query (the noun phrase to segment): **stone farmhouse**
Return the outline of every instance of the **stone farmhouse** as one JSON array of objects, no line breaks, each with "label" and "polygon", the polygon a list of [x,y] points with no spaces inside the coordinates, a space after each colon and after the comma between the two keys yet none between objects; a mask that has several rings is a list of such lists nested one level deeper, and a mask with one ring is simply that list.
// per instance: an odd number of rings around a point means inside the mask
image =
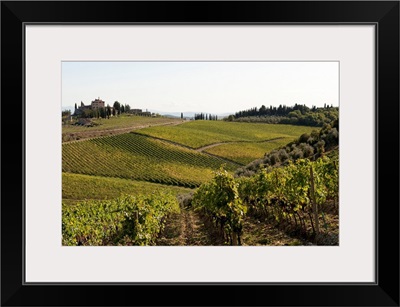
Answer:
[{"label": "stone farmhouse", "polygon": [[105,102],[99,98],[97,100],[96,98],[93,102],[92,100],[91,107],[92,109],[103,108],[105,107]]},{"label": "stone farmhouse", "polygon": [[[85,105],[81,100],[81,105],[77,108],[75,110],[73,115],[76,116],[80,115],[86,110],[93,110],[101,108],[105,108],[105,102],[99,98],[91,102],[91,105]],[[111,108],[112,110],[112,107]]]}]

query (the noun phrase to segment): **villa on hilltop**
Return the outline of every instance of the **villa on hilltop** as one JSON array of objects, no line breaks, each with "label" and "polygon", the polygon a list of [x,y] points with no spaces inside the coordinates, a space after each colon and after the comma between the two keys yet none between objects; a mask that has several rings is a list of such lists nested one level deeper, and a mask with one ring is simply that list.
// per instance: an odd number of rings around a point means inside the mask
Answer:
[{"label": "villa on hilltop", "polygon": [[81,105],[77,108],[76,104],[75,107],[75,111],[73,115],[76,116],[78,116],[83,114],[85,110],[94,110],[102,108],[105,108],[105,102],[99,98],[91,102],[91,105],[85,105],[81,100]]},{"label": "villa on hilltop", "polygon": [[81,101],[79,108],[76,103],[74,112],[72,116],[89,118],[94,117],[108,117],[117,115],[123,113],[142,116],[155,116],[155,114],[148,111],[149,110],[144,111],[141,109],[131,109],[129,105],[123,105],[116,101],[113,106],[106,105],[104,101],[99,97],[92,101],[90,105],[86,105]]}]

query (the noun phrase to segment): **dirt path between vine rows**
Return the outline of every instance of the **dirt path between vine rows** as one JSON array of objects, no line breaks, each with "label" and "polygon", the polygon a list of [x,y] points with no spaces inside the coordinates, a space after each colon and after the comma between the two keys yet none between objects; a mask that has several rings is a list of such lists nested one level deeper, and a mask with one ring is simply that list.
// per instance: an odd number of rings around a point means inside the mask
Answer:
[{"label": "dirt path between vine rows", "polygon": [[158,238],[157,245],[162,246],[204,246],[219,245],[217,240],[214,237],[211,230],[206,228],[198,213],[193,211],[192,209],[187,209],[183,208],[180,213],[171,215],[168,219],[166,226],[160,237]]},{"label": "dirt path between vine rows", "polygon": [[[171,215],[168,219],[164,230],[158,239],[156,245],[161,246],[219,246],[226,245],[222,237],[218,234],[218,230],[209,222],[205,220],[196,212],[191,208],[186,209],[181,209],[181,213]],[[310,242],[304,241],[296,237],[292,237],[283,231],[268,223],[261,222],[252,218],[246,218],[244,222],[242,241],[242,246],[285,246],[308,245],[314,245]]]}]

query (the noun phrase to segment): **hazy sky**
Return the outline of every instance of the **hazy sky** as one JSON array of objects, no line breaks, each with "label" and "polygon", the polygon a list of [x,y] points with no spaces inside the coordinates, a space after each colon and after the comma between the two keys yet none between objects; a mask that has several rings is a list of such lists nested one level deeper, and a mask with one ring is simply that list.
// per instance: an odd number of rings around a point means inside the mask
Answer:
[{"label": "hazy sky", "polygon": [[300,104],[320,106],[326,104],[338,106],[339,98],[339,62],[62,62],[62,106],[72,106],[81,102],[88,105],[94,99],[99,97],[111,106],[116,100],[124,104],[128,104],[133,108],[147,109],[151,111],[172,112],[183,112],[230,113],[255,107],[274,105],[275,106]]}]

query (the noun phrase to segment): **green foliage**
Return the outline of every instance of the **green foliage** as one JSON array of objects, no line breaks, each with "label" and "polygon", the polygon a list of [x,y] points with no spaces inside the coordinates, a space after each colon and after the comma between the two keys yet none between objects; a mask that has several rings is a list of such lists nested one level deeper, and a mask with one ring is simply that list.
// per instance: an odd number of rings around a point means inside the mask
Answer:
[{"label": "green foliage", "polygon": [[83,202],[73,206],[64,205],[62,212],[62,245],[89,245],[93,246],[108,245],[153,245],[157,236],[164,228],[166,218],[170,213],[179,212],[179,206],[175,196],[171,194],[161,193],[144,196],[140,195],[136,196],[132,196],[126,195],[114,200],[104,201],[91,201]]},{"label": "green foliage", "polygon": [[[230,238],[232,244],[236,245],[240,243],[240,236],[242,232],[243,225],[243,221],[246,211],[246,207],[242,205],[242,201],[239,196],[238,187],[238,183],[236,183],[232,175],[222,168],[221,168],[213,174],[215,174],[212,180],[200,186],[193,196],[192,203],[197,210],[200,210],[214,219],[221,227]],[[238,239],[234,239],[236,235]]]},{"label": "green foliage", "polygon": [[169,191],[175,195],[185,194],[191,191],[191,189],[175,186],[170,186],[147,182],[121,178],[106,177],[67,173],[62,173],[62,197],[64,202],[75,203],[85,200],[98,200],[113,199],[125,194],[136,195],[134,194],[150,195],[157,191]]},{"label": "green foliage", "polygon": [[81,115],[82,118],[91,118],[95,117],[95,112],[93,110],[89,109],[84,109]]},{"label": "green foliage", "polygon": [[121,104],[117,101],[115,101],[113,105],[113,110],[114,108],[115,112],[113,115],[119,115],[121,112]]},{"label": "green foliage", "polygon": [[337,148],[339,141],[339,134],[337,129],[326,123],[321,129],[302,134],[298,139],[285,145],[267,152],[263,158],[252,162],[242,168],[237,169],[236,174],[238,176],[252,175],[247,170],[253,171],[256,167],[258,169],[260,165],[274,166],[287,165],[289,161],[295,161],[298,159],[307,158],[305,159],[315,160],[324,155],[326,152]]},{"label": "green foliage", "polygon": [[329,124],[339,120],[339,107],[325,106],[321,108],[312,107],[311,109],[304,105],[295,104],[294,106],[290,107],[280,105],[279,107],[271,107],[267,108],[263,105],[260,109],[254,108],[237,112],[234,116],[232,114],[225,120],[230,121],[256,123],[282,124],[297,125],[321,127],[325,124]]},{"label": "green foliage", "polygon": [[232,234],[236,234],[239,240],[243,230],[243,218],[246,213],[264,219],[272,219],[279,223],[285,222],[297,229],[301,229],[305,234],[309,231],[305,224],[309,222],[314,227],[312,217],[312,201],[311,188],[312,184],[310,170],[313,169],[314,187],[316,204],[320,209],[320,216],[323,217],[324,212],[334,208],[327,208],[327,202],[335,204],[338,200],[338,156],[331,158],[325,156],[315,161],[307,159],[299,159],[295,162],[289,161],[287,166],[283,167],[271,168],[260,167],[259,171],[251,176],[235,178],[222,169],[216,172],[212,180],[200,186],[193,196],[192,203],[196,209],[201,211],[215,220],[217,225],[221,225],[228,239],[232,240]]},{"label": "green foliage", "polygon": [[338,187],[338,163],[337,156],[332,158],[325,156],[313,162],[308,159],[299,159],[295,162],[289,161],[288,165],[284,167],[274,168],[262,168],[254,175],[250,177],[242,177],[237,179],[239,186],[239,194],[244,203],[248,205],[251,213],[275,219],[278,223],[284,220],[289,223],[294,223],[299,227],[304,224],[304,219],[311,218],[312,206],[310,169],[313,169],[315,198],[317,206],[326,211],[326,204],[329,199],[337,202],[339,194]]},{"label": "green foliage", "polygon": [[326,189],[317,189],[316,192],[318,198],[317,201],[322,204],[327,199],[333,199],[337,201],[339,193],[339,177],[338,156],[334,156],[331,158],[325,156],[322,158],[317,160],[314,164],[314,169],[316,174],[315,179],[317,187],[322,186]]}]

